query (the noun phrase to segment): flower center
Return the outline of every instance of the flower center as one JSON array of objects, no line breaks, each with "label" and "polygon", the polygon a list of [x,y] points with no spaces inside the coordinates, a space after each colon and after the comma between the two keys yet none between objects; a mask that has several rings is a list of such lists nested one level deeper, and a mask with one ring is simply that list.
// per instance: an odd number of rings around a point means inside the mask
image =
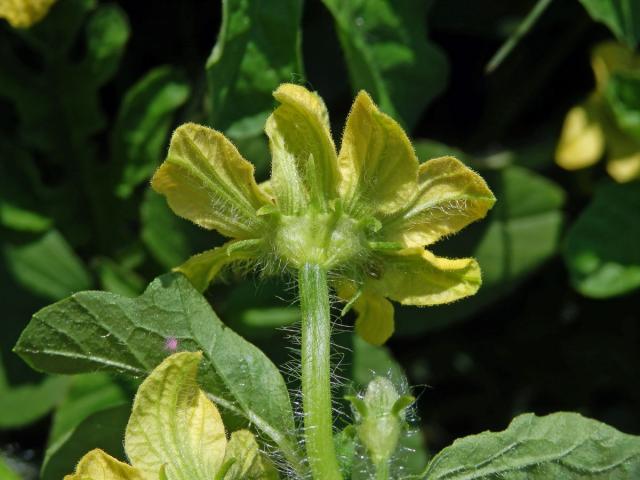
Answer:
[{"label": "flower center", "polygon": [[366,240],[364,232],[356,220],[342,213],[335,212],[323,213],[308,211],[299,216],[281,216],[274,235],[274,244],[277,256],[288,264],[298,268],[307,263],[315,263],[328,270],[333,269],[356,259],[366,251]]}]

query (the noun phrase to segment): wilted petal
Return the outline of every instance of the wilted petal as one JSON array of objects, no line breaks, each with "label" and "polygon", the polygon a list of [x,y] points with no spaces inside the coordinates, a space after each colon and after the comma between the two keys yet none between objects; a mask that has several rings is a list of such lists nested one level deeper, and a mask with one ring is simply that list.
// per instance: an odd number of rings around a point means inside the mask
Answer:
[{"label": "wilted petal", "polygon": [[605,147],[605,139],[602,124],[603,117],[598,100],[593,97],[585,102],[572,108],[567,114],[565,118],[559,142],[556,151],[556,162],[563,168],[570,170],[580,169],[593,165],[602,157]]},{"label": "wilted petal", "polygon": [[197,254],[191,257],[184,263],[173,270],[183,273],[188,278],[195,288],[202,292],[206,290],[209,285],[225,266],[237,261],[254,258],[258,255],[260,242],[259,240],[241,240],[239,241],[231,241],[222,246]]},{"label": "wilted petal", "polygon": [[296,214],[310,202],[318,203],[320,207],[326,208],[329,200],[337,197],[337,158],[329,127],[327,111],[323,101],[318,95],[301,86],[290,84],[283,84],[274,92],[274,96],[281,104],[268,119],[265,130],[269,137],[272,156],[272,167],[271,186],[279,208],[285,214]]},{"label": "wilted petal", "polygon": [[477,262],[474,258],[452,259],[438,257],[427,250],[420,248],[412,248],[381,256],[383,266],[378,279],[368,278],[365,283],[365,288],[385,296],[402,304],[423,306],[449,303],[471,295],[475,294],[481,285],[481,272]]},{"label": "wilted petal", "polygon": [[399,213],[383,222],[383,240],[400,242],[404,245],[410,247],[429,245],[448,235],[453,234],[469,224],[484,217],[495,202],[495,198],[484,180],[460,161],[452,157],[443,157],[430,160],[421,165],[419,169],[418,189],[413,200]]},{"label": "wilted petal", "polygon": [[340,185],[340,192],[347,210],[363,208],[373,213],[391,213],[404,206],[415,192],[418,172],[418,159],[406,134],[398,123],[378,109],[366,92],[361,91],[356,98],[347,120],[338,161],[341,176]]},{"label": "wilted petal", "polygon": [[269,203],[269,199],[259,188],[255,181],[253,165],[244,159],[230,141],[220,133],[207,127],[194,124],[185,124],[178,128],[173,135],[167,158],[156,172],[152,180],[152,186],[157,192],[166,196],[170,207],[178,215],[208,229],[214,229],[227,236],[240,239],[260,236],[264,221],[255,212],[262,206]]},{"label": "wilted petal", "polygon": [[110,456],[100,449],[96,449],[85,454],[79,462],[76,468],[75,473],[64,477],[65,480],[149,480],[140,471]]}]

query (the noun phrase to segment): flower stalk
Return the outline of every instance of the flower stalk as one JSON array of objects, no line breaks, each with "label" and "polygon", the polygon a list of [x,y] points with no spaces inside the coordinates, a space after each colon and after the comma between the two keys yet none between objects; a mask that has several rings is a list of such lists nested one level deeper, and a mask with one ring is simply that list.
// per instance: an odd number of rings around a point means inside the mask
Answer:
[{"label": "flower stalk", "polygon": [[298,280],[302,320],[302,345],[301,358],[305,443],[312,475],[315,479],[330,480],[338,480],[342,478],[339,469],[333,441],[333,431],[330,377],[330,337],[331,333],[329,295],[326,271],[320,265],[305,263],[299,270]]}]

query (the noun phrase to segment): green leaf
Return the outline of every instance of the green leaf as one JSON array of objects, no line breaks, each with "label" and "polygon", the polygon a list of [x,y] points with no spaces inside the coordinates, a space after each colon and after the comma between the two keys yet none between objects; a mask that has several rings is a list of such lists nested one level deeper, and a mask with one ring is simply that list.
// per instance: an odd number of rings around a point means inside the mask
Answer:
[{"label": "green leaf", "polygon": [[95,373],[76,375],[68,378],[68,386],[65,396],[56,409],[53,419],[48,441],[50,445],[72,430],[87,417],[99,411],[129,402],[129,396],[123,387],[114,381],[110,375],[100,372]]},{"label": "green leaf", "polygon": [[425,310],[416,319],[416,311],[404,307],[396,308],[397,331],[401,334],[407,335],[439,328],[467,317],[492,302],[508,294],[528,275],[532,273],[558,251],[563,219],[562,208],[565,196],[564,192],[558,185],[544,177],[522,167],[512,166],[496,172],[482,172],[498,200],[485,220],[470,226],[454,237],[442,241],[434,246],[435,253],[447,257],[462,257],[471,256],[477,259],[481,267],[483,284],[478,293],[464,301]]},{"label": "green leaf", "polygon": [[300,24],[302,13],[302,0],[277,0],[266,3],[256,0],[224,0],[222,6],[223,21],[217,40],[206,65],[210,98],[210,110],[209,125],[217,130],[224,131],[232,137],[246,137],[261,134],[266,119],[273,108],[272,92],[282,83],[302,80],[303,71],[300,49]]},{"label": "green leaf", "polygon": [[526,413],[515,418],[506,430],[499,432],[487,432],[459,439],[436,455],[420,478],[431,480],[487,480],[499,478],[509,480],[588,479],[631,479],[640,476],[640,438],[622,433],[609,426],[574,413],[561,412],[541,417]]},{"label": "green leaf", "polygon": [[448,63],[440,48],[427,40],[427,33],[425,25],[428,3],[420,0],[359,0],[348,2],[336,0],[323,0],[333,16],[340,41],[345,55],[352,86],[354,90],[364,89],[369,93],[384,112],[401,121],[406,128],[411,129],[416,123],[425,107],[445,88],[448,72]]},{"label": "green leaf", "polygon": [[87,52],[82,65],[86,70],[87,77],[98,87],[111,78],[117,69],[127,41],[129,37],[130,29],[125,13],[121,8],[114,4],[101,5],[89,19],[86,26]]},{"label": "green leaf", "polygon": [[593,200],[582,213],[571,227],[567,235],[564,257],[571,276],[572,283],[576,289],[586,296],[597,298],[604,298],[624,294],[640,287],[640,227],[637,218],[640,207],[640,181],[627,184],[619,184],[609,183],[601,185],[597,190]]},{"label": "green leaf", "polygon": [[124,265],[107,258],[101,257],[94,262],[98,275],[102,289],[115,293],[131,297],[138,295],[144,290],[145,283],[142,277],[137,274],[131,269]]},{"label": "green leaf", "polygon": [[70,381],[68,377],[48,377],[38,384],[25,384],[14,386],[7,385],[4,375],[4,367],[0,362],[0,429],[11,429],[25,426],[39,419],[48,413],[62,401],[67,391]]},{"label": "green leaf", "polygon": [[121,177],[116,187],[116,193],[122,197],[128,197],[136,186],[149,178],[162,159],[174,113],[188,99],[189,87],[182,75],[169,66],[154,68],[127,91],[121,104],[112,137],[112,160],[121,170]]},{"label": "green leaf", "polygon": [[[92,373],[71,377],[68,393],[55,412],[41,471],[41,480],[57,480],[64,474],[70,472],[83,454],[92,447],[102,447],[122,458],[122,442],[130,405],[129,396],[123,387],[119,385],[107,373]],[[101,419],[115,420],[115,425],[101,431],[102,436],[96,444],[92,439],[93,434],[88,430],[94,428],[103,429],[106,423]],[[84,446],[83,441],[94,442]]]},{"label": "green leaf", "polygon": [[83,263],[77,256],[61,234],[55,230],[51,231],[33,241],[23,244],[5,244],[4,253],[9,268],[19,283],[33,292],[51,300],[58,300],[78,291],[89,288],[92,283],[90,275]]},{"label": "green leaf", "polygon": [[12,469],[9,466],[5,459],[0,455],[0,477],[4,480],[21,480],[21,477]]},{"label": "green leaf", "polygon": [[48,447],[43,466],[40,473],[40,480],[59,480],[74,470],[76,465],[86,452],[94,448],[99,448],[117,458],[124,459],[123,440],[130,411],[130,404],[124,404],[105,409],[90,415]]},{"label": "green leaf", "polygon": [[593,19],[606,25],[620,41],[624,42],[631,48],[635,48],[640,40],[640,4],[635,0],[579,0]]},{"label": "green leaf", "polygon": [[40,197],[41,186],[38,178],[38,174],[31,158],[25,151],[6,141],[0,140],[0,179],[0,225],[19,231],[39,233],[46,231],[51,227],[52,222],[46,213],[45,207]]},{"label": "green leaf", "polygon": [[204,357],[200,380],[202,387],[218,406],[242,418],[270,438],[294,464],[297,460],[293,416],[286,385],[279,371],[260,350],[224,326],[204,299],[182,274],[172,273],[160,277],[150,284],[142,296],[132,299],[105,292],[82,292],[46,308],[35,314],[14,349],[34,368],[51,372],[70,373],[86,372],[98,369],[140,377],[147,374],[167,356],[168,350],[203,351]]},{"label": "green leaf", "polygon": [[611,76],[606,84],[605,95],[620,128],[640,141],[640,76],[621,73],[618,73]]}]

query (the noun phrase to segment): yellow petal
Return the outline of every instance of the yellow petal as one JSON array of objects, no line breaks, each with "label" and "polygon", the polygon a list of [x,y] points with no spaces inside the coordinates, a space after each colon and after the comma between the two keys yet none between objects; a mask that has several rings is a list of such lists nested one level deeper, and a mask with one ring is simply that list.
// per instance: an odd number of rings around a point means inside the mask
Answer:
[{"label": "yellow petal", "polygon": [[619,183],[625,183],[640,178],[640,150],[625,157],[621,157],[611,158],[607,163],[607,173]]},{"label": "yellow petal", "polygon": [[316,203],[325,210],[329,200],[336,197],[338,172],[335,148],[330,132],[326,107],[320,97],[301,86],[290,84],[283,84],[274,92],[274,96],[281,104],[268,119],[265,130],[269,137],[272,156],[272,167],[271,186],[280,210],[286,214],[296,214],[310,202]]},{"label": "yellow petal", "polygon": [[640,142],[635,141],[628,137],[625,141],[621,140],[617,142],[611,142],[609,149],[609,159],[607,162],[607,171],[616,182],[623,183],[632,181],[640,177]]},{"label": "yellow petal", "polygon": [[406,305],[417,305],[421,306],[443,304],[449,303],[471,295],[475,294],[481,285],[481,272],[477,262],[474,258],[452,259],[438,257],[428,251],[421,248],[412,248],[399,251],[393,254],[387,254],[382,257],[383,265],[378,279],[368,278],[365,282],[365,288]]},{"label": "yellow petal", "polygon": [[241,239],[258,237],[264,227],[264,220],[255,214],[261,206],[269,203],[269,199],[259,188],[255,181],[253,165],[244,159],[230,141],[219,132],[197,124],[186,124],[181,126],[174,132],[167,158],[156,172],[152,180],[152,186],[157,192],[166,196],[170,207],[178,215],[208,229],[215,229],[224,235]]},{"label": "yellow petal", "polygon": [[259,451],[259,447],[253,434],[246,430],[239,430],[231,434],[230,439],[228,443],[224,463],[231,465],[224,476],[224,480],[275,480],[279,478],[276,470],[272,463]]},{"label": "yellow petal", "polygon": [[191,282],[195,288],[202,292],[206,290],[209,285],[224,267],[229,264],[238,261],[254,258],[259,254],[259,248],[260,242],[255,240],[244,240],[239,241],[231,241],[222,246],[194,255],[181,265],[173,270],[183,273]]},{"label": "yellow petal", "polygon": [[223,461],[227,442],[224,426],[217,408],[198,387],[196,378],[202,353],[184,352],[171,355],[152,371],[139,388],[134,401],[132,413],[125,433],[125,450],[132,464],[144,473],[146,480],[157,480],[160,468],[165,465],[167,479],[212,480]]},{"label": "yellow petal", "polygon": [[13,28],[28,28],[42,19],[47,13],[56,0],[2,0],[0,3],[0,18],[5,18]]},{"label": "yellow petal", "polygon": [[349,282],[341,282],[337,287],[337,295],[346,301],[349,301],[357,295],[359,295],[353,302],[353,307],[357,315],[355,325],[355,330],[358,335],[366,341],[374,345],[382,345],[390,338],[394,331],[394,308],[392,304],[382,296],[366,289],[358,292],[357,287],[353,284]]},{"label": "yellow petal", "polygon": [[614,41],[606,41],[596,46],[593,51],[591,57],[591,62],[593,71],[596,78],[596,90],[600,93],[604,92],[608,80],[611,75],[617,72],[630,71],[636,70],[640,68],[640,56],[634,54],[633,51],[622,44]]},{"label": "yellow petal", "polygon": [[604,119],[603,125],[607,141],[607,157],[608,159],[606,169],[610,176],[619,183],[623,183],[634,180],[640,177],[640,141],[620,128],[613,116],[611,114]]},{"label": "yellow petal", "polygon": [[442,157],[427,161],[420,166],[419,171],[418,189],[413,200],[396,216],[383,221],[383,236],[385,240],[400,242],[409,247],[430,245],[443,237],[454,233],[471,223],[484,217],[495,202],[495,198],[484,180],[460,161],[452,157]]},{"label": "yellow petal", "polygon": [[79,462],[76,468],[75,473],[64,477],[64,480],[147,480],[137,469],[125,463],[121,462],[110,456],[100,449],[96,449],[86,453]]},{"label": "yellow petal", "polygon": [[390,117],[379,110],[366,92],[362,91],[357,95],[347,120],[338,161],[340,172],[340,193],[345,202],[345,209],[352,210],[362,208],[373,213],[390,213],[395,211],[406,203],[415,192],[418,175],[418,160],[410,142],[401,126]]},{"label": "yellow petal", "polygon": [[593,97],[583,103],[574,107],[568,112],[565,118],[559,142],[556,151],[556,161],[558,165],[567,170],[574,170],[583,168],[593,165],[602,157],[605,146],[605,139],[602,126],[603,116],[597,99]]}]

